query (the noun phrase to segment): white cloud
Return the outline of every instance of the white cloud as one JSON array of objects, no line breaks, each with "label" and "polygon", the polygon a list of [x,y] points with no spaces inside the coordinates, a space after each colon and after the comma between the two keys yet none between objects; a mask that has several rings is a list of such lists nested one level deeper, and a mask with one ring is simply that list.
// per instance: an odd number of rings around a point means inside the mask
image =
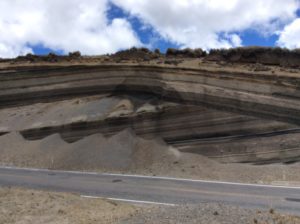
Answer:
[{"label": "white cloud", "polygon": [[[177,43],[185,47],[201,47],[205,49],[237,46],[241,44],[241,40],[237,33],[249,28],[256,29],[263,34],[275,32],[279,25],[285,24],[295,18],[295,12],[299,6],[299,0],[204,0],[112,0],[116,5],[121,7],[129,12],[133,15],[139,17],[144,23],[149,24],[164,38]],[[226,34],[220,37],[220,33]]]},{"label": "white cloud", "polygon": [[110,53],[123,48],[127,48],[140,45],[140,41],[133,30],[129,22],[125,19],[114,19],[110,25],[106,16],[108,5],[108,0],[0,0],[0,57],[14,57],[20,54],[25,54],[33,51],[29,46],[40,44],[54,50],[62,50],[66,53],[72,51],[79,50],[84,54],[95,54]]},{"label": "white cloud", "polygon": [[28,53],[33,53],[32,49],[29,48],[25,46],[18,45],[13,45],[0,43],[0,57],[3,56],[1,57],[11,58],[16,56],[17,55],[24,55]]},{"label": "white cloud", "polygon": [[279,39],[277,43],[278,45],[282,47],[293,48],[300,48],[300,18],[296,19],[291,23],[286,26],[283,30],[284,31],[279,32]]},{"label": "white cloud", "polygon": [[0,57],[11,57],[32,52],[31,46],[40,45],[55,50],[61,50],[65,53],[72,51],[79,50],[84,54],[98,54],[115,52],[120,49],[141,45],[139,38],[126,18],[114,19],[110,24],[107,18],[108,3],[110,1],[141,19],[146,27],[151,25],[161,37],[174,42],[183,47],[201,47],[205,49],[214,48],[228,48],[242,45],[242,41],[239,35],[243,30],[251,28],[256,29],[263,35],[273,33],[284,25],[288,24],[280,34],[279,44],[290,48],[299,47],[299,19],[295,19],[295,12],[299,7],[299,0],[176,0],[0,0]]},{"label": "white cloud", "polygon": [[234,34],[230,36],[230,39],[232,43],[233,47],[238,47],[242,45],[242,41],[241,38],[236,34]]}]

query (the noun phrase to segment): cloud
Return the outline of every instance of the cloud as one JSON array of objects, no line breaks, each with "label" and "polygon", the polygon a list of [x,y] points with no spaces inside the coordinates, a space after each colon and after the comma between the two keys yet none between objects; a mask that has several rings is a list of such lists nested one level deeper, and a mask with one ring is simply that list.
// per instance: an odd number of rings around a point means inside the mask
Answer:
[{"label": "cloud", "polygon": [[291,48],[300,48],[300,18],[297,18],[291,23],[286,26],[283,30],[284,31],[279,32],[279,38],[277,44],[282,47]]},{"label": "cloud", "polygon": [[230,36],[231,42],[233,46],[234,47],[238,47],[242,45],[242,41],[241,38],[236,34],[234,34]]},{"label": "cloud", "polygon": [[113,19],[110,23],[107,18],[108,0],[25,0],[0,0],[0,57],[14,57],[20,54],[32,53],[32,49],[28,46],[40,45],[55,50],[61,50],[65,53],[72,51],[79,50],[84,54],[98,54],[115,52],[120,49],[141,45],[140,41],[129,23],[126,19]]},{"label": "cloud", "polygon": [[162,38],[167,41],[183,47],[201,47],[205,49],[216,48],[227,48],[243,45],[240,35],[244,30],[254,29],[263,35],[273,34],[277,31],[279,35],[278,45],[291,48],[299,47],[299,19],[296,19],[296,11],[300,6],[299,0],[225,0],[101,0],[0,0],[0,57],[10,57],[33,52],[32,46],[42,45],[44,47],[61,51],[65,53],[78,50],[85,54],[91,55],[96,54],[111,53],[121,49],[142,45],[140,40],[130,23],[128,18],[116,18],[111,21],[107,18],[108,9],[111,2],[139,19],[145,27],[150,27],[158,34],[157,39]]},{"label": "cloud", "polygon": [[240,32],[247,29],[254,29],[264,35],[274,33],[279,27],[295,18],[296,11],[299,7],[299,0],[286,0],[282,1],[274,0],[202,0],[112,0],[113,3],[127,11],[132,15],[141,19],[145,24],[149,24],[164,38],[185,47],[201,47],[205,49],[214,48],[226,48],[234,46],[241,45]]}]

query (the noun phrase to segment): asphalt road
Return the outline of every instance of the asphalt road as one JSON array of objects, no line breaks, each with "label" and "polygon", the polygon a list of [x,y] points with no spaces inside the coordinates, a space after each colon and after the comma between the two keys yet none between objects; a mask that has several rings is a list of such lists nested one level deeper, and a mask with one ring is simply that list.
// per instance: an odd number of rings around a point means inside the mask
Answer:
[{"label": "asphalt road", "polygon": [[85,172],[54,171],[46,170],[12,168],[2,167],[0,170],[0,186],[15,186],[54,191],[71,192],[78,193],[84,196],[98,197],[102,197],[135,203],[149,203],[171,205],[191,203],[214,202],[226,203],[248,208],[267,209],[271,208],[292,214],[300,215],[300,187],[290,187],[232,183],[208,181],[181,179],[161,177],[155,177],[128,175],[108,174]]}]

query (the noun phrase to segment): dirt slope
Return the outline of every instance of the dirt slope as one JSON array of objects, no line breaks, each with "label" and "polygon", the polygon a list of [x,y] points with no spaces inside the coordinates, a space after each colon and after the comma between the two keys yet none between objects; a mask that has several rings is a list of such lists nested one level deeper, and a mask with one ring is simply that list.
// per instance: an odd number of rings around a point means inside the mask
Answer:
[{"label": "dirt slope", "polygon": [[8,165],[54,169],[75,170],[85,170],[107,172],[129,173],[178,177],[204,179],[258,183],[271,183],[275,181],[291,181],[295,183],[300,183],[299,163],[289,165],[281,164],[276,164],[256,166],[248,164],[222,164],[218,162],[197,154],[180,152],[176,149],[166,145],[163,141],[157,138],[146,140],[136,136],[129,128],[107,139],[100,134],[95,134],[73,143],[65,143],[58,134],[52,135],[42,140],[30,141],[24,140],[20,134],[12,133],[0,137],[0,141],[1,165]]},{"label": "dirt slope", "polygon": [[164,156],[170,157],[170,159],[175,156],[169,148],[163,141],[155,140],[147,140],[137,137],[129,128],[109,138],[105,138],[100,134],[94,134],[72,144],[65,143],[57,133],[41,140],[33,141],[24,140],[20,134],[14,132],[0,137],[1,148],[0,149],[2,165],[13,165],[20,166],[37,167],[55,169],[80,170],[111,170],[122,171],[143,169],[150,166]]}]

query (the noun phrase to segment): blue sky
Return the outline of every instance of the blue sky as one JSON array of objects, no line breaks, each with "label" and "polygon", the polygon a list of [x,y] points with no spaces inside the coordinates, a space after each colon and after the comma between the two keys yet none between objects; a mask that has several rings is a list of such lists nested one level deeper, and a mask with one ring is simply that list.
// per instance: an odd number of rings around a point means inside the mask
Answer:
[{"label": "blue sky", "polygon": [[0,57],[13,57],[27,53],[44,54],[51,52],[62,54],[78,50],[87,55],[112,53],[122,49],[126,49],[134,46],[154,49],[159,48],[163,53],[168,48],[183,48],[188,47],[208,50],[214,48],[225,48],[243,46],[278,46],[292,49],[300,47],[300,0],[205,0],[87,0],[37,0],[26,0],[1,0],[0,5]]},{"label": "blue sky", "polygon": [[[110,9],[108,12],[108,16],[110,20],[117,18],[127,18],[130,22],[132,26],[137,33],[141,40],[145,45],[149,44],[151,42],[151,38],[155,38],[158,42],[155,42],[154,46],[150,46],[150,48],[158,48],[162,51],[165,52],[167,48],[178,48],[181,46],[173,42],[168,41],[162,38],[160,38],[159,34],[155,33],[155,32],[151,26],[145,29],[143,23],[135,16],[131,16],[119,7],[114,4],[110,4]],[[252,28],[241,31],[240,34],[242,41],[242,46],[261,46],[272,47],[276,46],[276,42],[280,36],[275,34],[271,35],[265,36],[255,30],[254,31]],[[300,8],[296,12],[297,17],[300,17]]]},{"label": "blue sky", "polygon": [[150,26],[145,26],[141,20],[137,17],[136,16],[132,16],[121,8],[112,3],[109,4],[109,9],[107,13],[109,20],[110,21],[111,21],[116,18],[126,18],[130,23],[133,28],[137,34],[142,43],[152,49],[158,48],[159,49],[163,52],[165,52],[167,48],[177,48],[181,46],[177,44],[160,37],[159,33],[155,32],[155,30]]}]

